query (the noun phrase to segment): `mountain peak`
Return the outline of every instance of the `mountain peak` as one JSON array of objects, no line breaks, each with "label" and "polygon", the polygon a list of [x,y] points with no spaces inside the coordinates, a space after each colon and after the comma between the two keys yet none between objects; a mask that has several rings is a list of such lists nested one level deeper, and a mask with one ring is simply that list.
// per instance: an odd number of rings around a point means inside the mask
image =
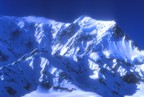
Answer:
[{"label": "mountain peak", "polygon": [[116,23],[116,22],[112,20],[110,21],[106,20],[108,21],[101,20],[97,20],[92,18],[88,16],[83,15],[81,16],[74,21],[74,23],[77,22],[85,23],[90,22],[88,23],[92,22],[91,23],[99,22],[97,23],[102,22],[109,23],[115,25]]},{"label": "mountain peak", "polygon": [[[82,16],[77,19],[72,23],[64,23],[49,19],[41,17],[28,16],[30,17],[1,17],[0,20],[0,85],[0,97],[19,97],[33,91],[39,91],[38,86],[41,89],[45,89],[50,92],[59,91],[63,92],[64,91],[70,92],[77,91],[86,91],[93,92],[104,97],[106,96],[111,97],[123,97],[127,95],[131,95],[135,94],[138,89],[143,85],[144,73],[144,51],[138,49],[138,48],[131,39],[127,38],[125,34],[117,25],[115,21],[106,21],[96,20],[86,16]],[[142,90],[144,88],[140,88]]]}]

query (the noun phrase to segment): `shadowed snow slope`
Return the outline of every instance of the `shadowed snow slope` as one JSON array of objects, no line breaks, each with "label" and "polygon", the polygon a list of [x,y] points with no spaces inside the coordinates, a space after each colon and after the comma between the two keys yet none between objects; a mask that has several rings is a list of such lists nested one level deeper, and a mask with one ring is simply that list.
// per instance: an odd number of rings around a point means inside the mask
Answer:
[{"label": "shadowed snow slope", "polygon": [[[139,49],[132,40],[129,39],[122,31],[116,23],[115,21],[105,21],[95,20],[89,17],[82,16],[77,19],[72,23],[63,23],[41,17],[35,17],[31,16],[29,17],[0,17],[0,97],[20,97],[25,95],[25,97],[33,97],[35,94],[38,97],[42,97],[48,95],[56,95],[56,97],[64,97],[61,95],[66,95],[68,97],[82,96],[82,94],[92,97],[123,97],[125,96],[130,97],[136,95],[142,95],[141,91],[144,90],[143,84],[144,72],[144,51]],[[38,87],[42,87],[39,92]],[[44,93],[43,91],[48,91]]]}]

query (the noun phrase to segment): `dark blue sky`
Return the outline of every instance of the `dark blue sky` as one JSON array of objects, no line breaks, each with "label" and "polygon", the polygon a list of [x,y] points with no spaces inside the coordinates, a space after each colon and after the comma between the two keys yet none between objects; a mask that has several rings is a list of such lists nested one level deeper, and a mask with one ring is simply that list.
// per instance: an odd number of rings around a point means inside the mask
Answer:
[{"label": "dark blue sky", "polygon": [[142,0],[0,0],[0,15],[13,16],[28,16],[33,15],[38,16],[42,16],[60,21],[67,22],[71,22],[75,19],[79,17],[81,15],[86,15],[96,19],[107,20],[115,20],[127,35],[136,42],[136,44],[142,48],[144,48],[144,30],[143,32],[144,24],[144,1]]}]

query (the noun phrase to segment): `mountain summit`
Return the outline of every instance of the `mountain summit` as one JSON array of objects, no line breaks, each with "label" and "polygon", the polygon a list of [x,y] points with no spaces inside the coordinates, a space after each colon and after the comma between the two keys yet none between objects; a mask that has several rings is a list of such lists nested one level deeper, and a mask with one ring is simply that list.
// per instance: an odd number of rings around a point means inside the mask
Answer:
[{"label": "mountain summit", "polygon": [[122,97],[126,96],[137,97],[142,93],[140,91],[144,90],[143,86],[144,76],[144,51],[139,49],[135,44],[120,28],[115,21],[104,21],[96,20],[86,16],[82,16],[77,19],[72,23],[65,23],[59,22],[41,17],[35,17],[31,16],[27,17],[7,17],[3,16],[5,17],[0,17],[0,97],[20,97],[29,94],[33,91],[47,91],[47,95],[53,92],[66,92],[72,95],[77,91],[82,91],[94,93],[93,97],[97,97],[97,95],[104,97]]}]

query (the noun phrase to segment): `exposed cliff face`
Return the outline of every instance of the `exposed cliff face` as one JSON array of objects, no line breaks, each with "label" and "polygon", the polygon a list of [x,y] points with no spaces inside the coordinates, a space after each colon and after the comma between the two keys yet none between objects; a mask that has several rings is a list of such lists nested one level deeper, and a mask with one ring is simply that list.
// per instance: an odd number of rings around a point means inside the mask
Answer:
[{"label": "exposed cliff face", "polygon": [[142,86],[144,74],[144,51],[140,50],[135,46],[134,42],[127,37],[117,25],[114,21],[103,21],[95,20],[89,17],[82,16],[76,20],[72,23],[64,23],[58,22],[44,18],[38,17],[1,17],[0,20],[0,85],[0,97],[19,97],[37,89],[38,85],[39,86],[46,89],[52,91],[58,90],[70,92],[75,91],[79,89],[86,91],[94,92],[102,96],[113,97],[122,97],[126,95],[130,95],[134,94],[140,85]]}]

